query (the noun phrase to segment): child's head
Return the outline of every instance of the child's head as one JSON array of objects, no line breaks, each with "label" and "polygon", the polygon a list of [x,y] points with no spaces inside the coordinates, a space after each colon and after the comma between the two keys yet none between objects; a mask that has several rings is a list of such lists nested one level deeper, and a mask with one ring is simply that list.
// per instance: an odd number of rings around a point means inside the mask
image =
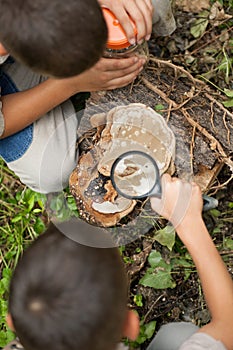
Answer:
[{"label": "child's head", "polygon": [[121,258],[117,248],[110,248],[106,249],[89,247],[77,243],[64,236],[55,226],[50,225],[49,229],[35,241],[31,245],[25,253],[17,266],[13,275],[10,287],[9,310],[16,333],[26,350],[75,350],[80,349],[111,350],[115,348],[115,344],[120,340],[125,330],[125,334],[135,338],[130,333],[126,334],[125,323],[127,316],[127,282]]},{"label": "child's head", "polygon": [[13,56],[33,69],[42,73],[58,77],[67,77],[79,74],[96,63],[101,56],[104,49],[107,37],[107,30],[100,6],[96,0],[16,0],[0,0],[0,42],[7,51]]}]

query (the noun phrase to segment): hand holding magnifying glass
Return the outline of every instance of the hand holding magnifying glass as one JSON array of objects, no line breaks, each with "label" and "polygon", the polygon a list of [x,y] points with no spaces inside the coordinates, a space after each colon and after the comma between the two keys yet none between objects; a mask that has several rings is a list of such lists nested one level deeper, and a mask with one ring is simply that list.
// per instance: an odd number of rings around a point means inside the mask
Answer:
[{"label": "hand holding magnifying glass", "polygon": [[[161,182],[159,170],[158,166],[155,160],[148,154],[144,152],[140,151],[130,151],[124,153],[117,158],[114,162],[111,169],[111,175],[110,175],[112,183],[117,192],[124,197],[131,199],[138,199],[148,197],[146,196],[161,198],[162,194]],[[218,201],[214,198],[204,195],[203,198],[204,203],[203,208],[204,211],[214,208],[218,205]]]}]

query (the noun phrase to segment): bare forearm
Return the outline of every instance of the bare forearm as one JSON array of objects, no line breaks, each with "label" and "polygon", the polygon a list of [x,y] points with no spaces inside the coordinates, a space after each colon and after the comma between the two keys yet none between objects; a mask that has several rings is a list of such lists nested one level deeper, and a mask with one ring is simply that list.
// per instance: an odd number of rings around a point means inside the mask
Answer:
[{"label": "bare forearm", "polygon": [[2,137],[6,137],[22,129],[33,122],[58,105],[63,102],[76,93],[84,91],[90,91],[109,90],[125,86],[132,82],[143,68],[146,60],[135,57],[130,57],[119,59],[109,59],[103,58],[93,67],[79,75],[71,78],[62,79],[58,80],[54,79],[50,79],[29,90],[2,97],[3,107],[3,111],[5,122],[5,131]]},{"label": "bare forearm", "polygon": [[224,342],[228,349],[233,349],[233,337],[232,333],[233,319],[233,282],[231,277],[227,270],[225,265],[220,256],[208,232],[202,219],[201,218],[190,221],[188,224],[183,224],[177,228],[177,233],[189,251],[195,263],[200,278],[204,293],[212,318],[211,324],[204,327],[201,330]]},{"label": "bare forearm", "polygon": [[38,119],[46,113],[55,107],[69,98],[75,91],[70,89],[66,86],[64,81],[58,80],[48,79],[48,80],[35,87],[25,91],[3,96],[1,98],[3,107],[2,110],[4,116],[5,126],[4,134],[2,136],[3,138],[13,134],[24,128],[32,123]]}]

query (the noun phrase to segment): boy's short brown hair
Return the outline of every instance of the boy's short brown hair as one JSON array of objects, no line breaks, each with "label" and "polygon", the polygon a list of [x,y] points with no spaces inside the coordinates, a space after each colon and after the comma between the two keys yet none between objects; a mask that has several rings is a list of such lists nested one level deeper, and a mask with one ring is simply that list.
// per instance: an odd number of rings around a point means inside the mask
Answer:
[{"label": "boy's short brown hair", "polygon": [[71,240],[62,234],[52,223],[47,232],[34,241],[25,253],[15,269],[10,286],[9,309],[16,332],[25,350],[75,350],[79,349],[86,350],[107,350],[114,349],[118,341],[120,341],[123,330],[123,324],[126,317],[127,307],[127,284],[123,265],[118,248],[94,248],[82,245]]},{"label": "boy's short brown hair", "polygon": [[96,63],[101,56],[104,49],[107,37],[107,30],[100,6],[96,0],[0,0],[0,41],[12,56],[24,63],[34,70],[44,74],[56,77],[67,77],[79,74],[89,68]]}]

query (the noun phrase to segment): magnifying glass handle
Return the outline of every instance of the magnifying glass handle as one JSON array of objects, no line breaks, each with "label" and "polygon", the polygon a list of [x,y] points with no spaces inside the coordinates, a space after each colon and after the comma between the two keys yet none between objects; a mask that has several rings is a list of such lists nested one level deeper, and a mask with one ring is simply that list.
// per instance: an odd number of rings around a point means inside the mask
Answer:
[{"label": "magnifying glass handle", "polygon": [[157,181],[154,188],[153,189],[149,196],[151,197],[155,197],[161,199],[162,195],[162,192],[161,181]]}]

